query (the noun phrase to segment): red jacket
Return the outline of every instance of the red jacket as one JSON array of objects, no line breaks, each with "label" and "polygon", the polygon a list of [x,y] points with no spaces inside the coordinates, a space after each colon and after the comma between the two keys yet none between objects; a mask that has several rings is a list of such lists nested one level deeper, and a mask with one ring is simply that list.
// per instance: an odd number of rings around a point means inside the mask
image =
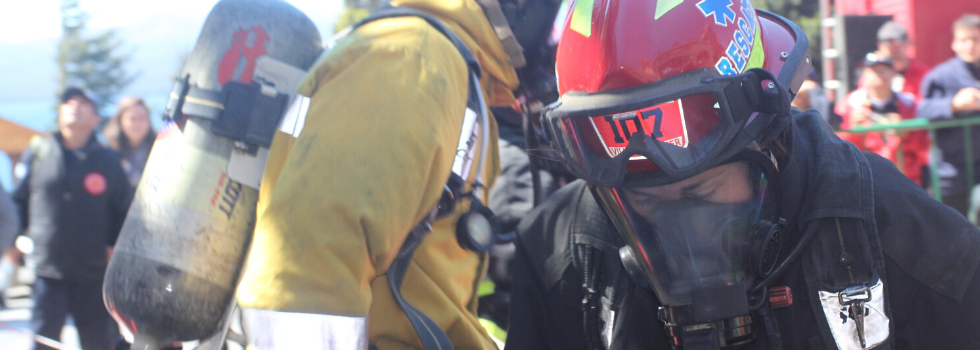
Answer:
[{"label": "red jacket", "polygon": [[[875,153],[895,163],[904,174],[917,183],[921,185],[922,167],[929,165],[929,151],[931,143],[925,130],[900,133],[872,132],[861,134],[853,134],[845,132],[837,133],[840,137],[853,143],[864,151]],[[835,112],[843,118],[842,128],[846,130],[852,127],[851,118],[851,112],[859,108],[871,108],[867,90],[862,87],[847,95],[843,101],[836,106]],[[886,109],[894,108],[903,120],[915,118],[916,104],[913,95],[903,92],[895,94],[893,99],[886,104]],[[903,158],[903,164],[898,164],[898,151],[900,146]]]},{"label": "red jacket", "polygon": [[902,91],[911,95],[914,96],[915,103],[921,102],[922,97],[920,94],[920,89],[921,83],[925,76],[930,71],[930,67],[916,60],[910,60],[909,65],[904,73],[904,83]]}]

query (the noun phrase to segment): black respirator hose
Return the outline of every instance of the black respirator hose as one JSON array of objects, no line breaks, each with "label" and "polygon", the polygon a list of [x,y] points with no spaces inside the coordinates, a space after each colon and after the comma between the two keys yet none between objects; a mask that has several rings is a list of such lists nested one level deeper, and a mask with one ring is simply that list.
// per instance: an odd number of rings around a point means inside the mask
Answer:
[{"label": "black respirator hose", "polygon": [[524,148],[527,155],[532,179],[533,202],[532,208],[536,207],[543,201],[543,190],[538,166],[535,160],[534,152],[539,152],[540,145],[532,119],[531,104],[535,102],[528,85],[534,77],[533,69],[535,69],[533,63],[517,71],[523,92],[524,100],[520,103],[522,118],[522,128],[524,140]]}]

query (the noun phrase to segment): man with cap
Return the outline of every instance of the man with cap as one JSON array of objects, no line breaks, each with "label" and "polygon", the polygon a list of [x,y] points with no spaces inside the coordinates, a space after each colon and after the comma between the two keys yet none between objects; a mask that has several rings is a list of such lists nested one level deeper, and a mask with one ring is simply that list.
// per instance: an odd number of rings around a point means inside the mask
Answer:
[{"label": "man with cap", "polygon": [[4,298],[2,294],[6,288],[13,284],[15,277],[16,267],[20,265],[20,259],[21,253],[15,246],[15,239],[18,235],[21,228],[20,221],[20,216],[10,194],[4,189],[0,187],[0,308],[4,307]]},{"label": "man with cap", "polygon": [[[49,138],[33,138],[22,164],[27,173],[16,187],[14,194],[27,235],[33,239],[37,278],[33,291],[34,306],[32,311],[31,330],[38,335],[57,340],[68,315],[72,315],[83,349],[111,349],[119,338],[118,329],[102,303],[103,276],[131,200],[131,190],[121,166],[118,154],[100,144],[92,132],[101,120],[92,101],[80,88],[68,88],[62,93],[57,122],[59,129]],[[38,343],[34,349],[51,349]]]},{"label": "man with cap", "polygon": [[895,21],[888,21],[877,31],[877,50],[875,54],[891,58],[893,67],[897,74],[889,81],[893,90],[908,93],[915,97],[916,102],[920,100],[919,89],[922,79],[929,72],[929,67],[918,61],[908,57],[907,50],[909,46],[907,30]]},{"label": "man with cap", "polygon": [[[896,91],[890,83],[898,73],[894,67],[893,58],[869,52],[865,58],[861,78],[862,83],[861,87],[850,93],[835,107],[835,112],[843,118],[842,129],[846,130],[851,128],[881,124],[896,123],[902,120],[915,118],[915,106],[914,97],[909,93]],[[905,174],[914,181],[921,184],[922,167],[928,165],[928,157],[929,143],[927,134],[922,131],[899,135],[892,131],[859,134],[840,133],[841,138],[850,141],[864,150],[875,153],[894,162],[898,161],[897,153],[900,147],[903,154],[901,167]]]},{"label": "man with cap", "polygon": [[[966,13],[953,23],[953,41],[950,45],[957,56],[938,65],[926,75],[921,86],[922,100],[917,109],[917,116],[931,120],[952,119],[980,116],[980,15]],[[941,192],[944,202],[966,215],[969,209],[968,199],[970,190],[966,173],[966,153],[962,128],[947,128],[936,130],[936,139],[937,145],[942,154],[942,160],[952,165],[956,170],[950,178],[945,178]],[[974,137],[972,152],[974,159],[975,174],[980,174],[975,170],[980,170],[980,142]],[[973,136],[980,134],[980,126],[975,125],[970,128]]]}]

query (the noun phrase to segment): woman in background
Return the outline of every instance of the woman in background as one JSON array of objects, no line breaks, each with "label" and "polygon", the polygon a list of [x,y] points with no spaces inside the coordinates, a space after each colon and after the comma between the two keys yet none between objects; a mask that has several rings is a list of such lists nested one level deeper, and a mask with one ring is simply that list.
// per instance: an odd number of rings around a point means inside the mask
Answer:
[{"label": "woman in background", "polygon": [[122,166],[132,187],[136,188],[146,163],[157,133],[152,128],[149,116],[149,110],[144,101],[138,97],[127,97],[118,102],[116,114],[110,119],[103,132],[110,148],[119,152],[122,160]]}]

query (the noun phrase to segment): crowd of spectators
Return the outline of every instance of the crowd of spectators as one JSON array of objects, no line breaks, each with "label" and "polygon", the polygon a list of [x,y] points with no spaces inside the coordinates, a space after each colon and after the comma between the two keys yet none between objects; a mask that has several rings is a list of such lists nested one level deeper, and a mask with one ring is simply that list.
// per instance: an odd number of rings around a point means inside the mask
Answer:
[{"label": "crowd of spectators", "polygon": [[[952,24],[953,38],[951,46],[957,56],[932,68],[907,56],[909,41],[907,30],[892,20],[884,24],[877,33],[877,50],[868,53],[860,66],[861,71],[857,88],[837,103],[832,112],[826,109],[820,110],[831,125],[843,130],[838,135],[866,151],[876,153],[893,161],[912,180],[928,188],[931,172],[936,172],[941,179],[942,201],[964,214],[978,210],[970,205],[971,189],[967,177],[963,127],[936,129],[935,140],[930,140],[925,131],[885,131],[851,133],[847,130],[881,124],[893,124],[907,119],[920,118],[932,120],[980,117],[980,16],[966,13]],[[974,125],[971,130],[974,140],[971,151],[974,159],[974,175],[980,173],[980,125]],[[811,101],[823,94],[816,86],[801,90],[801,95],[806,95],[797,107],[817,108]],[[930,153],[932,141],[940,152]],[[930,162],[930,156],[939,157]],[[929,166],[937,163],[938,168]]]}]

